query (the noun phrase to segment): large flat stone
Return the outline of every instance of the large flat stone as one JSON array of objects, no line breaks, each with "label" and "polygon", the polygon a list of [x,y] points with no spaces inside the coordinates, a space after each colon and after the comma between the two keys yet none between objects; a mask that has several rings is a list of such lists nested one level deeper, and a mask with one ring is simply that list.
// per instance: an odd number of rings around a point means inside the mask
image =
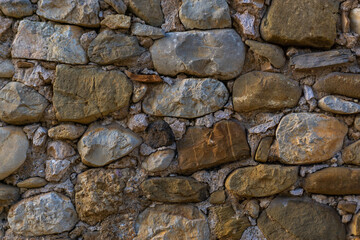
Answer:
[{"label": "large flat stone", "polygon": [[195,207],[190,205],[157,205],[154,207],[149,207],[139,215],[135,225],[135,230],[138,236],[133,240],[152,240],[161,239],[182,240],[187,239],[206,240],[210,240],[210,232],[206,216],[199,210]]},{"label": "large flat stone", "polygon": [[126,155],[142,143],[142,139],[130,130],[122,127],[117,124],[113,124],[106,126],[101,126],[97,125],[90,127],[78,142],[78,150],[81,157],[83,163],[89,166],[98,167],[106,165]]},{"label": "large flat stone", "polygon": [[360,98],[360,74],[356,74],[342,73],[335,72],[327,75],[317,80],[317,81],[313,86],[313,87],[316,91],[329,93],[330,94],[337,94],[355,98]]},{"label": "large flat stone", "polygon": [[56,0],[38,0],[37,16],[38,15],[49,20],[58,22],[71,24],[78,25],[86,27],[98,27],[100,22],[98,15],[100,8],[98,0],[84,0],[80,2],[76,0],[64,0],[60,1]]},{"label": "large flat stone", "polygon": [[33,9],[30,0],[0,0],[0,9],[4,15],[11,17],[18,18],[23,18],[21,17],[29,16],[33,14]]},{"label": "large flat stone", "polygon": [[338,17],[338,12],[339,2],[335,0],[310,0],[306,1],[288,0],[273,0],[266,15],[262,20],[260,29],[262,38],[267,41],[287,46],[304,46],[322,48],[329,48],[334,44],[336,36],[336,24]]},{"label": "large flat stone", "polygon": [[232,29],[224,30],[195,31],[167,33],[165,38],[155,41],[150,50],[155,68],[160,74],[174,76],[179,73],[183,73],[203,77],[211,77],[218,78],[222,80],[232,79],[239,75],[243,67],[245,56],[245,47],[239,35]]},{"label": "large flat stone", "polygon": [[129,10],[142,19],[147,23],[151,25],[159,27],[163,23],[164,19],[160,3],[160,0],[129,0]]},{"label": "large flat stone", "polygon": [[69,25],[60,25],[49,22],[35,22],[27,20],[21,20],[16,36],[13,42],[11,54],[13,58],[20,58],[40,60],[60,62],[60,63],[79,64],[85,64],[88,62],[86,53],[80,43],[80,38],[83,32],[83,31],[80,27]]},{"label": "large flat stone", "polygon": [[331,195],[341,195],[360,194],[360,185],[358,184],[360,180],[360,169],[356,168],[336,167],[332,167],[318,171],[307,176],[304,183],[304,188],[307,192],[312,193]]},{"label": "large flat stone", "polygon": [[12,124],[20,125],[29,123],[38,122],[42,117],[46,107],[49,105],[49,102],[41,95],[35,90],[21,83],[17,82],[10,82],[6,85],[0,91],[0,119],[5,122]]},{"label": "large flat stone", "polygon": [[216,111],[222,108],[228,100],[229,94],[227,89],[223,83],[214,79],[206,78],[208,79],[202,79],[188,78],[190,79],[177,80],[172,86],[165,83],[156,85],[149,89],[143,101],[143,111],[148,114],[158,116],[164,116],[188,118],[196,118]]},{"label": "large flat stone", "polygon": [[284,191],[288,189],[295,184],[298,178],[298,167],[286,167],[279,165],[269,165],[261,164],[254,167],[250,167],[240,168],[231,173],[228,177],[225,183],[226,189],[240,197],[261,197],[270,196]]},{"label": "large flat stone", "polygon": [[235,111],[246,112],[257,110],[279,110],[288,107],[292,107],[296,106],[302,94],[302,90],[297,82],[288,78],[283,74],[255,71],[240,76],[235,82],[233,88],[233,103]]},{"label": "large flat stone", "polygon": [[58,120],[63,121],[72,121],[82,123],[89,123],[112,112],[120,109],[128,105],[132,92],[132,84],[122,72],[114,70],[115,71],[105,71],[96,67],[77,67],[65,65],[58,65],[56,69],[56,79],[53,85],[54,94],[53,98],[53,102]]},{"label": "large flat stone", "polygon": [[345,240],[346,233],[345,226],[341,223],[340,216],[329,206],[317,203],[309,199],[295,198],[275,198],[268,207],[265,211],[264,210],[258,220],[258,226],[265,236],[267,240],[278,240],[283,239],[289,240],[296,239],[317,240],[321,239],[332,240]]},{"label": "large flat stone", "polygon": [[322,98],[318,101],[318,105],[322,110],[338,114],[355,114],[360,112],[360,105],[356,103],[349,101],[344,100],[335,96],[327,96]]},{"label": "large flat stone", "polygon": [[347,126],[335,118],[327,116],[323,114],[301,113],[292,113],[283,117],[276,131],[276,136],[278,143],[278,148],[280,161],[285,164],[308,164],[317,163],[328,160],[337,152],[341,150],[344,138],[347,133]]},{"label": "large flat stone", "polygon": [[15,233],[25,236],[36,236],[56,234],[72,230],[78,220],[76,211],[70,199],[58,193],[52,192],[25,199],[14,205],[9,209],[8,219],[10,227]]},{"label": "large flat stone", "polygon": [[190,127],[182,139],[177,143],[179,168],[182,173],[191,173],[203,169],[208,168],[242,159],[250,156],[249,147],[246,138],[245,130],[241,124],[234,120],[225,120],[215,124],[213,129],[201,127]]}]

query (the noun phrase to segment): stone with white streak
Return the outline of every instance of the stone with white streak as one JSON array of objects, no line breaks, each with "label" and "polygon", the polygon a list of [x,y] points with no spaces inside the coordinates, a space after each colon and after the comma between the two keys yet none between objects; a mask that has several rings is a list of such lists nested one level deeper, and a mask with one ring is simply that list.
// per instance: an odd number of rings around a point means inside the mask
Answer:
[{"label": "stone with white streak", "polygon": [[340,98],[333,96],[326,96],[319,100],[318,104],[319,106],[322,110],[338,114],[355,114],[360,112],[360,105],[356,103],[344,100]]},{"label": "stone with white streak", "polygon": [[45,171],[46,177],[45,177],[47,181],[54,182],[60,181],[70,166],[70,161],[66,160],[57,160],[51,159],[53,160],[47,160],[46,163],[46,167]]},{"label": "stone with white streak", "polygon": [[251,14],[247,11],[243,12],[245,13],[237,13],[233,15],[232,14],[233,23],[234,21],[234,26],[238,33],[242,36],[243,36],[247,37],[251,39],[255,39],[259,37],[259,33],[257,28],[256,27],[256,20],[255,16]]},{"label": "stone with white streak", "polygon": [[174,158],[175,154],[175,151],[171,149],[167,149],[165,150],[158,151],[154,153],[153,153],[142,163],[142,167],[146,170],[150,172],[156,172],[164,170],[168,167]]}]

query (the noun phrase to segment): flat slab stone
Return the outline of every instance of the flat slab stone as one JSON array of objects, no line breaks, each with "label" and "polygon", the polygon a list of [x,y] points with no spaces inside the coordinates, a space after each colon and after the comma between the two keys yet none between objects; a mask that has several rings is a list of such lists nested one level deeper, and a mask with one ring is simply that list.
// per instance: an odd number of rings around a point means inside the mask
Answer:
[{"label": "flat slab stone", "polygon": [[266,210],[262,212],[257,222],[258,226],[265,236],[267,240],[292,239],[298,239],[317,240],[321,239],[334,240],[346,240],[346,232],[345,227],[341,222],[340,217],[334,209],[326,205],[320,204],[309,199],[297,198],[275,198]]},{"label": "flat slab stone", "polygon": [[276,138],[278,142],[278,148],[280,161],[285,164],[310,164],[317,163],[328,160],[337,152],[341,150],[344,138],[347,133],[347,126],[335,118],[327,116],[323,114],[301,113],[291,113],[282,118],[276,131]]},{"label": "flat slab stone", "polygon": [[78,150],[81,157],[83,163],[89,166],[98,167],[106,165],[126,155],[142,143],[142,139],[137,135],[130,130],[122,127],[117,124],[111,124],[113,125],[103,126],[95,125],[87,130],[78,143]]},{"label": "flat slab stone", "polygon": [[202,79],[188,78],[190,79],[177,80],[173,85],[169,85],[166,83],[156,85],[149,89],[143,101],[142,107],[144,112],[151,115],[160,116],[180,117],[185,118],[196,118],[216,111],[222,108],[227,102],[229,94],[227,89],[223,83],[214,79],[206,78],[208,79]]},{"label": "flat slab stone", "polygon": [[313,193],[331,195],[345,195],[360,194],[360,185],[358,184],[360,180],[360,169],[356,168],[336,167],[332,167],[330,168],[326,168],[311,174],[306,177],[303,188],[308,192]]},{"label": "flat slab stone", "polygon": [[86,27],[99,27],[100,20],[98,16],[99,14],[100,8],[98,0],[84,0],[80,2],[76,0],[64,0],[60,1],[56,0],[38,0],[37,16],[38,15],[49,20],[58,22],[71,24],[78,25]]},{"label": "flat slab stone", "polygon": [[233,103],[235,111],[242,112],[247,112],[257,110],[279,110],[288,107],[292,107],[296,106],[302,94],[302,90],[297,82],[288,78],[284,74],[255,71],[240,76],[235,82],[233,86]]},{"label": "flat slab stone", "polygon": [[267,41],[287,46],[305,46],[319,48],[330,48],[335,43],[336,33],[336,24],[338,17],[339,2],[335,0],[311,0],[307,1],[285,0],[274,0],[265,16],[262,20],[260,29],[262,38]]},{"label": "flat slab stone", "polygon": [[128,105],[132,92],[132,84],[122,72],[116,70],[112,71],[105,71],[100,68],[94,67],[80,67],[64,65],[57,65],[56,72],[56,79],[53,85],[53,102],[56,112],[57,119],[60,121],[72,121],[82,123],[89,123],[112,112],[120,109]]},{"label": "flat slab stone", "polygon": [[270,196],[284,191],[294,185],[298,178],[298,167],[287,167],[279,165],[269,165],[261,164],[254,167],[248,167],[240,168],[234,171],[230,174],[226,180],[225,185],[226,189],[240,197],[261,197]]},{"label": "flat slab stone", "polygon": [[179,177],[163,177],[161,178],[153,178],[146,180],[141,184],[141,188],[145,196],[152,201],[175,203],[201,202],[207,199],[209,195],[208,188],[208,184],[199,182],[191,178]]},{"label": "flat slab stone", "polygon": [[339,73],[335,72],[329,74],[324,77],[319,79],[313,86],[313,87],[316,91],[329,93],[330,94],[337,94],[355,98],[360,98],[360,74]]},{"label": "flat slab stone", "polygon": [[29,16],[33,14],[33,9],[30,1],[28,0],[0,0],[0,9],[4,15],[11,17],[17,18],[21,18],[27,16]]},{"label": "flat slab stone", "polygon": [[360,105],[356,103],[340,99],[340,98],[333,96],[327,96],[325,97],[324,97],[318,101],[318,105],[322,110],[338,114],[355,114],[360,112]]},{"label": "flat slab stone", "polygon": [[349,49],[339,49],[330,51],[310,53],[298,55],[291,57],[290,61],[290,65],[296,70],[301,70],[314,69],[324,67],[328,67],[335,66],[348,63],[355,61],[355,57],[354,56]]},{"label": "flat slab stone", "polygon": [[189,127],[183,138],[177,142],[179,168],[182,173],[192,173],[203,169],[208,168],[242,159],[250,156],[249,147],[246,138],[245,130],[241,124],[234,120],[223,120],[214,125],[213,129],[201,127]]},{"label": "flat slab stone", "polygon": [[139,23],[133,23],[131,27],[131,32],[133,35],[145,37],[149,37],[153,39],[157,39],[161,38],[165,36],[165,32],[160,28],[154,27],[152,26]]},{"label": "flat slab stone", "polygon": [[80,27],[69,25],[60,25],[49,22],[35,22],[27,20],[22,20],[19,25],[17,33],[12,45],[12,49],[11,53],[13,58],[20,58],[40,60],[60,62],[60,63],[77,64],[87,64],[88,61],[86,53],[80,43],[80,38],[84,31]]},{"label": "flat slab stone", "polygon": [[56,234],[72,230],[75,225],[78,221],[77,214],[73,205],[70,199],[61,194],[52,192],[25,199],[12,206],[9,211],[8,218],[10,228],[17,234],[25,236],[36,236]]},{"label": "flat slab stone", "polygon": [[183,0],[179,12],[179,16],[182,23],[186,29],[206,29],[227,28],[231,28],[231,22],[230,11],[227,2],[224,0]]},{"label": "flat slab stone", "polygon": [[164,18],[161,7],[160,2],[160,0],[129,0],[129,4],[128,6],[129,10],[142,19],[148,24],[152,25],[153,26],[160,27],[163,22],[164,22]]},{"label": "flat slab stone", "polygon": [[212,77],[223,80],[232,79],[239,75],[243,67],[245,56],[245,48],[240,36],[232,29],[226,29],[222,30],[194,31],[167,33],[165,38],[158,40],[152,45],[150,49],[155,69],[161,74],[174,76],[179,73],[183,73],[200,77]]}]

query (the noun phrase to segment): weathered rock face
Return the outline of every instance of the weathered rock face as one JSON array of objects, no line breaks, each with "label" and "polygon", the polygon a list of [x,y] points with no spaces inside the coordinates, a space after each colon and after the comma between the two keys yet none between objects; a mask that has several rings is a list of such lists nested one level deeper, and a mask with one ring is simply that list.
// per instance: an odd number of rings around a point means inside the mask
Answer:
[{"label": "weathered rock face", "polygon": [[83,163],[90,166],[97,167],[103,166],[108,164],[128,154],[135,148],[140,145],[142,141],[141,138],[134,133],[130,130],[124,128],[116,124],[106,126],[94,126],[88,129],[86,133],[82,137],[78,143],[78,150],[81,157]]},{"label": "weathered rock face", "polygon": [[125,14],[126,10],[127,10],[127,6],[126,5],[123,1],[124,0],[103,0],[112,7],[117,13],[121,14]]},{"label": "weathered rock face", "polygon": [[229,204],[224,206],[214,207],[211,208],[211,213],[216,221],[214,232],[218,239],[240,239],[245,229],[250,226],[249,220],[245,216],[238,217],[233,209]]},{"label": "weathered rock face", "polygon": [[206,183],[201,183],[191,178],[179,177],[163,177],[161,178],[152,178],[145,181],[141,184],[141,188],[145,196],[149,199],[153,201],[176,203],[199,202],[206,200],[209,197],[208,186]]},{"label": "weathered rock face", "polygon": [[360,112],[360,105],[353,102],[347,101],[334,96],[326,96],[319,100],[318,104],[320,108],[326,111],[338,114],[355,114]]},{"label": "weathered rock face", "polygon": [[1,180],[12,174],[14,172],[25,162],[26,156],[27,151],[29,146],[29,143],[25,134],[21,128],[13,127],[7,126],[9,127],[1,127],[0,130],[0,179]]},{"label": "weathered rock face", "polygon": [[154,27],[152,26],[139,23],[134,23],[133,25],[132,23],[131,31],[133,35],[140,36],[145,36],[149,37],[153,39],[158,39],[164,37],[165,35],[164,31],[160,28]]},{"label": "weathered rock face", "polygon": [[86,27],[98,27],[100,22],[98,16],[100,8],[99,4],[97,0],[86,0],[79,3],[78,1],[74,0],[56,1],[58,0],[40,0],[38,3],[37,15],[53,21],[83,26]]},{"label": "weathered rock face", "polygon": [[333,167],[329,168],[326,168],[311,174],[305,178],[304,188],[307,192],[314,193],[332,195],[341,195],[360,194],[360,187],[358,183],[360,180],[360,169],[355,168],[337,167]]},{"label": "weathered rock face", "polygon": [[164,170],[168,167],[175,156],[175,154],[174,150],[169,149],[165,149],[167,150],[158,151],[152,154],[142,163],[142,167],[148,171],[151,172],[156,172]]},{"label": "weathered rock face", "polygon": [[51,159],[53,160],[47,160],[46,162],[45,177],[47,181],[52,182],[56,182],[60,181],[70,166],[70,164],[71,164],[69,160],[57,160]]},{"label": "weathered rock face", "polygon": [[207,222],[206,216],[193,206],[187,205],[157,205],[157,206],[148,208],[139,215],[135,227],[138,236],[133,240],[146,240],[165,239],[178,240],[189,239],[206,240],[210,239],[210,231]]},{"label": "weathered rock face", "polygon": [[342,160],[345,162],[343,163],[349,164],[360,165],[360,141],[356,141],[356,142],[350,145],[345,148],[344,149],[342,153]]},{"label": "weathered rock face", "polygon": [[342,148],[343,141],[347,131],[347,126],[335,118],[321,114],[301,113],[293,113],[285,116],[281,121],[276,131],[276,137],[279,144],[278,146],[280,161],[286,164],[308,164],[321,162],[329,159]]},{"label": "weathered rock face", "polygon": [[48,130],[48,135],[50,138],[62,140],[74,140],[82,136],[86,129],[86,127],[81,125],[67,124],[60,124]]},{"label": "weathered rock face", "polygon": [[145,131],[144,142],[153,148],[157,148],[165,146],[169,146],[173,144],[175,140],[175,137],[173,132],[169,125],[165,121],[161,120],[158,120],[148,125],[148,126]]},{"label": "weathered rock face", "polygon": [[329,48],[334,44],[336,36],[336,24],[338,16],[337,15],[339,3],[333,0],[310,0],[305,2],[301,2],[292,0],[273,0],[266,16],[262,20],[260,29],[262,38],[267,41],[287,46],[291,45],[324,48]]},{"label": "weathered rock face", "polygon": [[16,233],[25,236],[35,236],[57,234],[71,230],[75,225],[78,220],[76,212],[73,205],[70,200],[70,199],[58,193],[52,192],[25,199],[12,206],[9,212],[8,217],[10,228]]},{"label": "weathered rock face", "polygon": [[129,0],[129,10],[142,19],[147,23],[151,25],[159,27],[164,22],[162,10],[160,4],[160,0]]},{"label": "weathered rock face", "polygon": [[104,26],[105,26],[111,29],[126,29],[130,28],[131,24],[131,17],[125,15],[119,14],[115,15],[107,15],[104,20],[101,21],[101,25]]},{"label": "weathered rock face", "polygon": [[11,53],[13,58],[21,58],[41,60],[72,64],[85,64],[88,62],[86,53],[80,43],[80,38],[84,30],[76,26],[66,25],[61,25],[43,22],[36,22],[25,20],[20,22],[17,34],[14,40]]},{"label": "weathered rock face", "polygon": [[182,23],[186,29],[205,29],[226,28],[231,27],[231,20],[228,6],[226,0],[184,0],[180,8],[179,12],[179,16]]},{"label": "weathered rock face", "polygon": [[0,118],[1,120],[11,124],[25,124],[39,121],[41,118],[45,109],[49,104],[47,100],[35,90],[21,83],[15,82],[9,82],[5,87],[0,90]]},{"label": "weathered rock face", "polygon": [[166,116],[188,118],[196,118],[221,109],[227,102],[229,94],[227,89],[223,83],[214,79],[206,78],[208,79],[202,79],[188,78],[190,79],[177,80],[172,86],[165,83],[157,85],[150,89],[144,99],[142,107],[145,113],[157,116]]},{"label": "weathered rock face", "polygon": [[272,201],[269,207],[263,212],[258,220],[258,225],[260,229],[264,234],[267,240],[290,239],[304,239],[315,240],[319,239],[340,240],[345,240],[345,227],[341,222],[339,216],[331,207],[317,203],[307,199],[293,198],[277,198]]},{"label": "weathered rock face", "polygon": [[255,158],[256,161],[261,162],[266,162],[268,157],[270,148],[273,141],[273,137],[264,137],[260,142],[256,151]]},{"label": "weathered rock face", "polygon": [[260,72],[256,71],[245,74],[239,77],[235,82],[233,88],[233,103],[235,111],[246,112],[257,110],[278,110],[283,108],[296,106],[301,96],[302,92],[301,88],[299,86],[298,82],[292,80],[281,74],[276,73]]},{"label": "weathered rock face", "polygon": [[222,164],[235,161],[250,156],[249,147],[246,138],[245,129],[237,121],[231,120],[225,120],[215,124],[213,129],[198,127],[193,127],[189,128],[183,138],[177,143],[178,149],[178,159],[180,172],[191,173],[202,169],[216,166]]},{"label": "weathered rock face", "polygon": [[0,78],[12,78],[15,72],[14,66],[13,65],[10,60],[1,60],[0,58]]},{"label": "weathered rock face", "polygon": [[64,65],[58,65],[56,69],[56,79],[53,86],[54,92],[53,103],[57,113],[58,120],[63,121],[72,121],[82,123],[88,123],[128,105],[132,91],[132,84],[122,72],[118,71],[105,71],[95,67],[76,67]]},{"label": "weathered rock face", "polygon": [[110,30],[105,30],[100,33],[91,43],[88,49],[88,54],[90,61],[103,65],[113,64],[115,63],[119,65],[126,65],[128,61],[137,57],[146,50],[140,47],[136,38],[125,34],[120,33],[116,33]]},{"label": "weathered rock face", "polygon": [[13,204],[19,199],[20,195],[19,189],[15,187],[8,185],[7,185],[0,183],[0,207],[7,206]]},{"label": "weathered rock face", "polygon": [[91,169],[78,175],[77,182],[75,189],[75,197],[76,209],[81,220],[91,225],[93,225],[110,215],[115,213],[120,209],[123,202],[123,194],[122,192],[130,175],[129,169],[114,170],[96,169]]},{"label": "weathered rock face", "polygon": [[267,165],[261,164],[254,167],[250,167],[240,168],[231,173],[228,177],[225,183],[227,190],[234,193],[240,197],[261,197],[270,196],[282,192],[287,189],[294,185],[298,178],[298,167],[286,167],[279,165]]},{"label": "weathered rock face", "polygon": [[0,0],[0,10],[7,16],[17,18],[21,18],[27,16],[29,16],[33,14],[33,9],[30,1],[28,0]]},{"label": "weathered rock face", "polygon": [[338,73],[331,73],[320,79],[313,86],[316,91],[329,93],[330,94],[337,94],[355,98],[360,98],[360,74]]},{"label": "weathered rock face", "polygon": [[274,67],[279,68],[283,67],[285,64],[286,60],[283,49],[281,47],[271,44],[263,43],[251,40],[248,40],[245,42],[247,46],[248,45],[253,52],[269,60],[269,61]]},{"label": "weathered rock face", "polygon": [[173,76],[182,73],[203,77],[212,77],[224,80],[232,79],[240,74],[244,63],[245,55],[245,47],[239,35],[232,29],[224,30],[198,31],[167,33],[165,38],[155,41],[150,50],[155,68],[160,74]]}]

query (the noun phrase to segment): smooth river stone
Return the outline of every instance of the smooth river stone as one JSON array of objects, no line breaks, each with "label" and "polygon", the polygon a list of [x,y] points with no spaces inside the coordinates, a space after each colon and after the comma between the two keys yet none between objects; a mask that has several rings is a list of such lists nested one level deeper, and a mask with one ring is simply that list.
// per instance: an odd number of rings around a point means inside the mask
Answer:
[{"label": "smooth river stone", "polygon": [[340,98],[333,96],[326,96],[319,100],[318,104],[319,106],[322,110],[338,114],[355,114],[360,112],[360,105],[356,103],[344,100]]}]

